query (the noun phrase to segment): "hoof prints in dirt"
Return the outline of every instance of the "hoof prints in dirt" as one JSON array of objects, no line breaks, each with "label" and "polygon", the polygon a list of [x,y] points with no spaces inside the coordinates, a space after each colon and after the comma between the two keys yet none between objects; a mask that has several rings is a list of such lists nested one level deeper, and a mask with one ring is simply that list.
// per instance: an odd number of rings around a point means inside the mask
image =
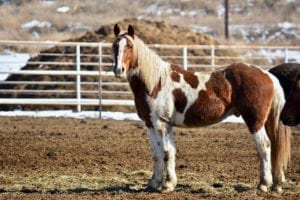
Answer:
[{"label": "hoof prints in dirt", "polygon": [[6,193],[7,191],[1,188],[0,189],[0,193]]},{"label": "hoof prints in dirt", "polygon": [[235,191],[239,193],[249,191],[250,189],[251,188],[241,185],[235,185],[234,188]]},{"label": "hoof prints in dirt", "polygon": [[214,183],[212,186],[215,188],[222,188],[223,186],[223,184],[219,183]]}]

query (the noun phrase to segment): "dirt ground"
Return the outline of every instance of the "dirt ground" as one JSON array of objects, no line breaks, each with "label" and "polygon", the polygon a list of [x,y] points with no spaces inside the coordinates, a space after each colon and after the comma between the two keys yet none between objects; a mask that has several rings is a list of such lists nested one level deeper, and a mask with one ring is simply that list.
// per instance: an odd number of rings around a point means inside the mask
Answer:
[{"label": "dirt ground", "polygon": [[202,199],[206,198],[215,199],[262,199],[266,198],[285,199],[300,199],[300,129],[293,128],[292,147],[292,159],[287,172],[287,182],[284,186],[284,192],[280,194],[271,192],[261,193],[256,190],[259,174],[259,162],[254,143],[244,124],[221,123],[204,128],[192,129],[175,129],[175,141],[177,149],[177,159],[176,166],[178,178],[178,185],[175,192],[169,194],[149,193],[144,191],[148,180],[151,176],[152,165],[149,142],[142,122],[132,121],[117,121],[90,119],[0,117],[0,199]]}]

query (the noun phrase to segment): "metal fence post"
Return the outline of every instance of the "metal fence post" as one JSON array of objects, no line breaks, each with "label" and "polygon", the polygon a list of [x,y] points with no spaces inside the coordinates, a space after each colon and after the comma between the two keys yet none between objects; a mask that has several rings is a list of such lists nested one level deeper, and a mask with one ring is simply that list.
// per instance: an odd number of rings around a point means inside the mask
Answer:
[{"label": "metal fence post", "polygon": [[285,48],[285,63],[288,63],[289,60],[288,56],[289,58],[288,54],[288,50],[289,49]]},{"label": "metal fence post", "polygon": [[186,71],[187,69],[187,48],[185,45],[183,48],[183,67]]},{"label": "metal fence post", "polygon": [[211,46],[211,66],[214,67],[215,65],[215,47],[213,46]]},{"label": "metal fence post", "polygon": [[99,117],[101,120],[102,116],[102,78],[101,74],[102,70],[102,43],[100,43],[98,47],[98,51],[99,63],[99,77],[98,90],[99,106]]},{"label": "metal fence post", "polygon": [[81,65],[80,60],[80,46],[78,43],[76,46],[76,73],[77,71],[76,80],[76,90],[77,106],[77,112],[81,112],[81,81],[80,70],[81,72],[80,65]]}]

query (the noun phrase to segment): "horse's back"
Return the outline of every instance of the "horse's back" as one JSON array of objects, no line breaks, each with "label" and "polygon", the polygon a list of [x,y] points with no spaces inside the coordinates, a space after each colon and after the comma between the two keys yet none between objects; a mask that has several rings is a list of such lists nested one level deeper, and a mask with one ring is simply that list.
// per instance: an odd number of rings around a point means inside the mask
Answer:
[{"label": "horse's back", "polygon": [[227,79],[234,85],[232,86],[253,89],[254,85],[256,87],[272,85],[272,81],[268,74],[259,67],[257,66],[244,63],[234,63],[221,70],[225,72]]}]

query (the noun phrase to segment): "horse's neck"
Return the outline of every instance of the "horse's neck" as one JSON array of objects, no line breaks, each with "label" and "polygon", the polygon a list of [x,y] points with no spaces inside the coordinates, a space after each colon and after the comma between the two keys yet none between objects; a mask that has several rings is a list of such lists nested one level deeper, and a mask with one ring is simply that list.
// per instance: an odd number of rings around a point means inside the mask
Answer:
[{"label": "horse's neck", "polygon": [[138,38],[136,38],[135,41],[137,54],[138,72],[133,73],[139,76],[141,80],[145,85],[145,86],[149,93],[151,93],[156,86],[160,82],[162,85],[165,81],[168,73],[170,65],[166,62],[161,59],[155,52],[148,47]]}]

